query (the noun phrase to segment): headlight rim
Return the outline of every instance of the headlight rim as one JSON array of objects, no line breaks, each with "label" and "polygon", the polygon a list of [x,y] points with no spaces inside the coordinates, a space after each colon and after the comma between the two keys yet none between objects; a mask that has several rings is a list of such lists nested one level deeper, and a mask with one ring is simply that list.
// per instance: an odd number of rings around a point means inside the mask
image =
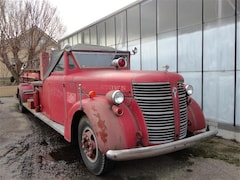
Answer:
[{"label": "headlight rim", "polygon": [[[124,101],[124,95],[120,90],[116,90],[112,92],[112,94],[111,98],[113,103],[118,105],[123,103]],[[118,101],[119,98],[122,98],[122,100]],[[118,96],[121,95],[120,97],[115,97]]]},{"label": "headlight rim", "polygon": [[189,97],[190,96],[193,94],[193,86],[189,84],[186,84],[185,87],[186,93]]}]

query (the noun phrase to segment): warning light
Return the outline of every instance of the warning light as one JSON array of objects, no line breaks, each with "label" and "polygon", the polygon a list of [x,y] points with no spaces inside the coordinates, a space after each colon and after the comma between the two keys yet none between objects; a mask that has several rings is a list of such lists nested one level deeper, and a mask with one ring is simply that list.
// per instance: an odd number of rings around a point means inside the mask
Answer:
[{"label": "warning light", "polygon": [[96,97],[96,92],[94,91],[89,91],[89,97],[92,98]]}]

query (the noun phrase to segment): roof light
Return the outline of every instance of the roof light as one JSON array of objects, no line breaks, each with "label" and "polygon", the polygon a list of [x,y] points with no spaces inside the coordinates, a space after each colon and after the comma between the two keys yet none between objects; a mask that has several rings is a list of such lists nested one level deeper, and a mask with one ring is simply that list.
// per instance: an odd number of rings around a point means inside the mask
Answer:
[{"label": "roof light", "polygon": [[127,62],[123,57],[119,57],[121,58],[115,59],[113,60],[112,63],[113,66],[120,67],[122,68],[127,66]]}]

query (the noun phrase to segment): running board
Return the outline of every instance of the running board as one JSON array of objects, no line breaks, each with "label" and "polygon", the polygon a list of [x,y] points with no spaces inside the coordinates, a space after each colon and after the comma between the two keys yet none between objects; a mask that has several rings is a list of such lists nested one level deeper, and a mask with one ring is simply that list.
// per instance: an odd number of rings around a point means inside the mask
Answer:
[{"label": "running board", "polygon": [[59,133],[64,136],[64,126],[60,124],[53,121],[46,116],[42,113],[40,112],[36,112],[35,109],[33,109],[29,108],[27,103],[22,103],[24,107],[28,110],[35,116],[45,123],[51,127]]}]

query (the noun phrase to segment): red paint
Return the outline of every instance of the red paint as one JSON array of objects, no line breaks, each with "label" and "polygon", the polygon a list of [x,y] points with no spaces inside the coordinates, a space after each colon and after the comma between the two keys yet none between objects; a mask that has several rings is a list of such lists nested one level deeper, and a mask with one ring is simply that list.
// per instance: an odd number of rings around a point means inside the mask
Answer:
[{"label": "red paint", "polygon": [[188,111],[189,123],[188,130],[193,133],[199,130],[201,130],[205,128],[206,128],[206,123],[204,115],[200,107],[193,98],[192,100],[191,98],[191,102],[188,107]]}]

